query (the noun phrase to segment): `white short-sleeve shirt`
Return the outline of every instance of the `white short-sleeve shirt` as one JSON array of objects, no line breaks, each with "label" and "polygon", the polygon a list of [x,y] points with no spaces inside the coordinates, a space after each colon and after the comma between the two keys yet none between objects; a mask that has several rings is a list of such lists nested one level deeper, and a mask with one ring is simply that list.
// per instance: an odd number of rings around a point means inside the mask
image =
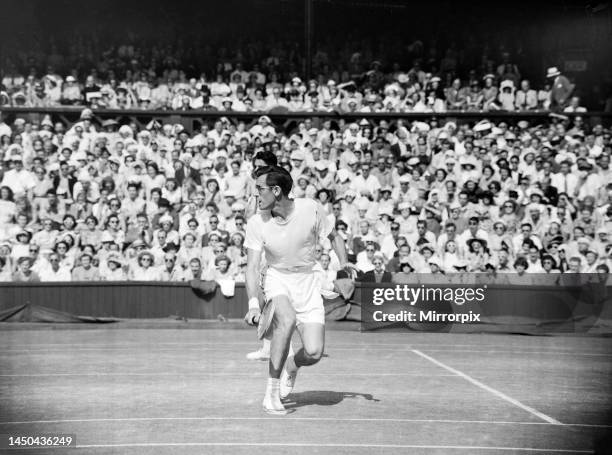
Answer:
[{"label": "white short-sleeve shirt", "polygon": [[310,199],[294,199],[295,207],[287,220],[281,220],[275,217],[271,216],[270,212],[259,212],[249,219],[246,228],[245,246],[256,251],[264,251],[268,266],[281,271],[294,271],[298,272],[310,271],[316,263],[315,256],[315,247],[331,233],[333,226],[328,221],[325,210],[317,201]]}]

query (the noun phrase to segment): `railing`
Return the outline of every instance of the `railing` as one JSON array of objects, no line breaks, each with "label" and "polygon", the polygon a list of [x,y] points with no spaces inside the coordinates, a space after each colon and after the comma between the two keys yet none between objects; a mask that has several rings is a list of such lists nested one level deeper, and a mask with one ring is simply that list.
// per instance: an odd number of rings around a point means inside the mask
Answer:
[{"label": "railing", "polygon": [[[267,115],[277,127],[282,127],[284,131],[292,131],[300,121],[310,118],[317,127],[322,120],[330,120],[334,123],[359,121],[363,117],[375,122],[382,120],[393,122],[401,119],[407,121],[428,120],[433,117],[453,120],[459,124],[475,122],[484,119],[495,121],[504,121],[512,125],[522,120],[542,123],[550,120],[550,111],[510,112],[499,111],[483,112],[406,113],[349,113],[327,112],[261,112],[207,111],[190,110],[184,111],[131,109],[127,110],[102,109],[94,111],[95,120],[100,121],[111,119],[123,124],[133,122],[143,129],[152,119],[165,123],[180,124],[189,132],[196,130],[205,122],[211,122],[225,116],[234,123],[242,121],[249,125],[254,124],[261,115]],[[67,125],[71,125],[79,120],[83,107],[56,107],[50,108],[0,107],[3,117],[9,125],[18,117],[39,121],[45,115],[50,115],[53,121],[61,121]],[[612,112],[588,112],[576,114],[572,113],[563,114],[571,118],[579,116],[592,125],[600,123],[606,126],[612,126]]]}]

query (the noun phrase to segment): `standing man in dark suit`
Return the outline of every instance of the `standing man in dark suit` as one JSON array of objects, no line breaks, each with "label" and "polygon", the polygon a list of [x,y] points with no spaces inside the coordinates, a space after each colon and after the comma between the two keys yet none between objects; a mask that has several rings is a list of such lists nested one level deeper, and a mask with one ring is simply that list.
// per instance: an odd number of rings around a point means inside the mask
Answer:
[{"label": "standing man in dark suit", "polygon": [[375,268],[374,269],[363,274],[359,280],[359,281],[363,282],[384,283],[390,283],[392,280],[392,274],[384,269],[384,258],[380,255],[375,255],[372,262]]},{"label": "standing man in dark suit", "polygon": [[567,104],[570,97],[575,87],[575,85],[571,83],[567,77],[563,76],[557,67],[552,67],[547,69],[547,79],[552,81],[550,96],[550,111],[562,111]]},{"label": "standing man in dark suit", "polygon": [[177,181],[179,186],[182,186],[184,181],[189,178],[190,178],[194,181],[196,185],[201,185],[201,180],[200,176],[199,171],[188,165],[184,164],[175,171],[175,176],[174,176]]}]

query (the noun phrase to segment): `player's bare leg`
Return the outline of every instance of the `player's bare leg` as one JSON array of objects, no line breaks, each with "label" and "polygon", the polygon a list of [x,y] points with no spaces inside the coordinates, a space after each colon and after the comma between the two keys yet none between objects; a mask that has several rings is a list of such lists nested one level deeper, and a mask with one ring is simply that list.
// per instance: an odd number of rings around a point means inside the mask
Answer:
[{"label": "player's bare leg", "polygon": [[275,307],[270,350],[269,375],[266,392],[263,402],[263,407],[265,411],[271,414],[276,414],[283,415],[287,413],[280,400],[280,378],[288,353],[292,335],[295,328],[296,317],[294,310],[287,296],[277,296],[273,298]]},{"label": "player's bare leg", "polygon": [[303,347],[293,356],[288,356],[281,378],[280,385],[280,394],[281,398],[287,397],[291,392],[294,386],[299,367],[316,364],[321,358],[324,352],[325,334],[324,325],[319,323],[305,323],[296,326],[302,340]]}]

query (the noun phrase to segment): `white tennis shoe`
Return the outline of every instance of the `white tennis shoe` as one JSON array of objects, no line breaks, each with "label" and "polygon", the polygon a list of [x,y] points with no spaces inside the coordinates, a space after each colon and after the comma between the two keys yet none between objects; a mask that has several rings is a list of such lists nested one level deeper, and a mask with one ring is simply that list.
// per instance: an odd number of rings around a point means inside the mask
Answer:
[{"label": "white tennis shoe", "polygon": [[289,413],[285,408],[280,400],[279,391],[279,380],[273,380],[269,379],[262,405],[265,412],[272,415],[285,415]]},{"label": "white tennis shoe", "polygon": [[288,362],[286,362],[280,377],[280,398],[285,399],[292,391],[294,387],[295,383],[297,377],[298,369],[293,370],[289,371],[287,367]]},{"label": "white tennis shoe", "polygon": [[256,351],[251,352],[246,355],[247,360],[255,360],[264,361],[269,360],[270,356],[270,352],[261,348]]}]

